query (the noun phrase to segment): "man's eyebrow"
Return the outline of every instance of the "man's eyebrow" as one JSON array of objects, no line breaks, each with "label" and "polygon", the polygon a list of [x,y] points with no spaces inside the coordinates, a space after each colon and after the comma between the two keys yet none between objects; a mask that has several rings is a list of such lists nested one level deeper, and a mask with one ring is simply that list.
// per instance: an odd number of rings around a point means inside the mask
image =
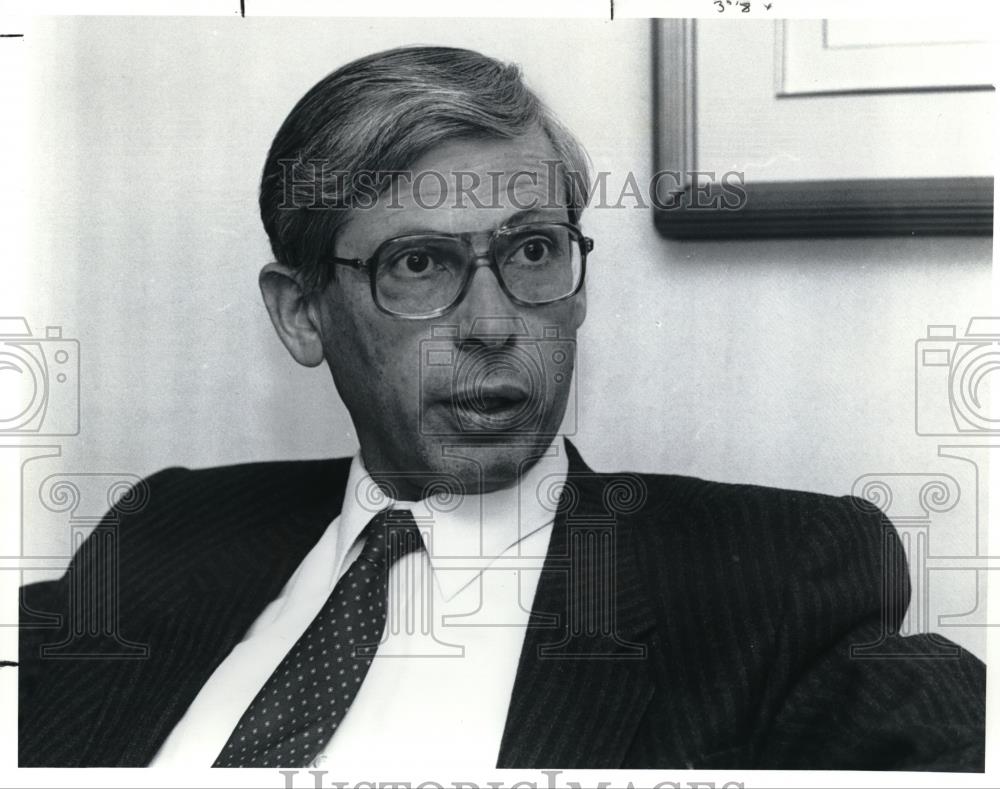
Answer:
[{"label": "man's eyebrow", "polygon": [[[526,223],[537,220],[554,221],[555,217],[553,216],[555,209],[550,207],[542,208],[535,207],[521,210],[506,219],[501,225],[501,227],[508,227]],[[569,216],[563,216],[562,221],[567,221]],[[564,213],[565,209],[560,207],[558,211]]]},{"label": "man's eyebrow", "polygon": [[[496,229],[526,224],[535,221],[568,221],[568,216],[565,215],[565,209],[553,207],[534,207],[518,211],[499,224]],[[421,224],[418,220],[411,223],[404,224],[394,229],[392,238],[408,235],[461,235],[461,233],[454,234]]]}]

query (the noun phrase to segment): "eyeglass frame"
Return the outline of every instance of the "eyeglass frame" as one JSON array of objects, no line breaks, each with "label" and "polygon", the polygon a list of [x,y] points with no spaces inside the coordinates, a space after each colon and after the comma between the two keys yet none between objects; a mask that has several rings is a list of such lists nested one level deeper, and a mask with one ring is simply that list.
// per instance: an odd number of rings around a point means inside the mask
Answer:
[{"label": "eyeglass frame", "polygon": [[[356,270],[368,270],[372,298],[377,308],[384,313],[403,320],[424,320],[442,316],[462,302],[470,287],[476,268],[485,267],[490,268],[502,291],[512,303],[521,306],[532,307],[545,306],[567,300],[577,295],[585,282],[587,255],[595,248],[593,239],[584,235],[578,225],[568,222],[533,222],[500,227],[490,230],[454,234],[440,233],[414,233],[397,236],[382,241],[368,259],[328,256],[324,258],[324,262],[351,267]],[[453,300],[449,303],[430,312],[417,315],[411,315],[395,312],[384,306],[378,298],[376,277],[377,269],[376,262],[383,249],[389,244],[412,238],[417,239],[438,239],[457,240],[463,242],[471,253],[466,268],[465,281]],[[526,301],[512,294],[504,279],[495,256],[495,244],[498,236],[541,226],[548,227],[560,227],[569,230],[575,241],[579,244],[581,257],[579,281],[571,292],[557,298],[541,302]],[[489,235],[489,243],[484,254],[477,254],[471,240]]]}]

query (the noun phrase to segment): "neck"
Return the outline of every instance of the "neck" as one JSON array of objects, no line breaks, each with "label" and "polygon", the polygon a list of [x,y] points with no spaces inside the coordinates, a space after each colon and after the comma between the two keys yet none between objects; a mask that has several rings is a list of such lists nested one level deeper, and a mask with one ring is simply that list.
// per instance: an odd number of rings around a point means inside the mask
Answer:
[{"label": "neck", "polygon": [[427,467],[403,469],[396,465],[390,464],[377,452],[371,453],[362,445],[361,457],[369,476],[379,487],[384,495],[398,501],[418,501],[435,495],[458,496],[487,494],[516,487],[525,475],[533,470],[541,458],[563,454],[564,448],[561,436],[547,436],[542,440],[530,438],[515,446],[506,445],[500,448],[490,444],[466,444],[440,448],[438,468]]}]

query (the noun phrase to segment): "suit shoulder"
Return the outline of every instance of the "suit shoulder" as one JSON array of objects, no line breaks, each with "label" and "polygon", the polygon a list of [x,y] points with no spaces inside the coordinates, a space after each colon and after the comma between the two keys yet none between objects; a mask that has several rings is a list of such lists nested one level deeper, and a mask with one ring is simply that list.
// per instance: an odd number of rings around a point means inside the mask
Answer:
[{"label": "suit shoulder", "polygon": [[[851,590],[851,607],[843,615],[878,611],[884,589],[901,603],[910,599],[905,557],[891,523],[878,510],[863,505],[856,499],[800,490],[653,475],[640,475],[649,489],[649,503],[626,522],[631,556],[647,581],[647,591],[659,611],[672,610],[680,599],[696,614],[699,624],[710,620],[723,610],[738,610],[768,623],[764,631],[773,635],[788,609],[812,604],[829,591],[827,585]],[[659,490],[684,490],[684,496],[659,496]]]},{"label": "suit shoulder", "polygon": [[176,466],[164,468],[146,477],[148,482],[178,482],[189,485],[224,484],[231,480],[242,481],[260,479],[271,479],[277,481],[284,481],[298,479],[305,480],[346,474],[350,467],[351,457],[308,460],[286,460],[262,461],[195,468]]},{"label": "suit shoulder", "polygon": [[[219,572],[225,562],[240,562],[247,568],[257,556],[299,555],[310,547],[341,509],[351,458],[326,460],[261,462],[193,469],[172,466],[145,477],[115,503],[102,520],[105,534],[114,534],[121,588],[141,588],[158,567],[167,565],[190,576]],[[78,550],[72,563],[102,561],[100,552]]]},{"label": "suit shoulder", "polygon": [[594,475],[605,478],[605,485],[611,485],[618,481],[632,480],[648,493],[649,503],[653,505],[668,503],[673,506],[724,506],[736,503],[758,502],[772,506],[797,506],[814,509],[850,507],[859,512],[872,512],[876,508],[850,496],[839,496],[818,492],[753,484],[715,481],[693,476],[642,472],[621,471],[617,472],[601,472]]},{"label": "suit shoulder", "polygon": [[738,500],[787,501],[816,506],[840,506],[844,499],[849,497],[833,495],[820,492],[747,483],[715,481],[698,477],[680,475],[643,473],[637,475],[645,480],[651,488],[668,487],[685,491],[688,495],[687,500],[700,503],[711,502],[722,502]]},{"label": "suit shoulder", "polygon": [[196,501],[198,492],[211,492],[210,501],[228,501],[230,505],[238,501],[251,502],[277,495],[287,499],[290,495],[299,498],[315,493],[327,496],[330,482],[344,482],[350,467],[351,457],[317,460],[269,461],[206,467],[193,469],[179,466],[164,468],[146,477],[137,484],[149,498],[151,506],[162,505],[178,497],[189,504]]},{"label": "suit shoulder", "polygon": [[274,523],[287,520],[288,513],[293,512],[329,521],[339,512],[351,458],[323,460],[259,462],[192,469],[181,467],[166,468],[144,478],[118,500],[106,517],[117,527],[121,537],[142,533],[151,537],[169,534],[172,539],[198,542],[203,539],[206,527],[218,535],[268,531]]},{"label": "suit shoulder", "polygon": [[640,531],[660,536],[687,534],[689,539],[701,539],[733,545],[784,546],[791,549],[809,544],[822,544],[842,550],[851,546],[869,552],[884,539],[885,527],[892,527],[886,516],[872,504],[848,495],[839,496],[818,492],[741,483],[722,482],[680,475],[638,473],[623,475],[609,475],[610,478],[628,476],[640,482],[646,501],[638,513]]}]

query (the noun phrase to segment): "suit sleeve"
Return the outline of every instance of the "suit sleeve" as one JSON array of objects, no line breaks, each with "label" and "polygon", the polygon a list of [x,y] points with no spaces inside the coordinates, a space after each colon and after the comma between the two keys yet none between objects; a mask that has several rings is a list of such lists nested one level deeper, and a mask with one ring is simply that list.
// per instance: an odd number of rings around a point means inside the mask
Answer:
[{"label": "suit sleeve", "polygon": [[942,637],[928,634],[904,637],[898,632],[911,595],[907,566],[900,540],[886,515],[866,504],[847,497],[817,513],[801,531],[795,566],[790,568],[768,701],[774,714],[757,744],[757,766],[762,769],[829,769],[979,771],[984,769],[985,667],[977,657]]}]

